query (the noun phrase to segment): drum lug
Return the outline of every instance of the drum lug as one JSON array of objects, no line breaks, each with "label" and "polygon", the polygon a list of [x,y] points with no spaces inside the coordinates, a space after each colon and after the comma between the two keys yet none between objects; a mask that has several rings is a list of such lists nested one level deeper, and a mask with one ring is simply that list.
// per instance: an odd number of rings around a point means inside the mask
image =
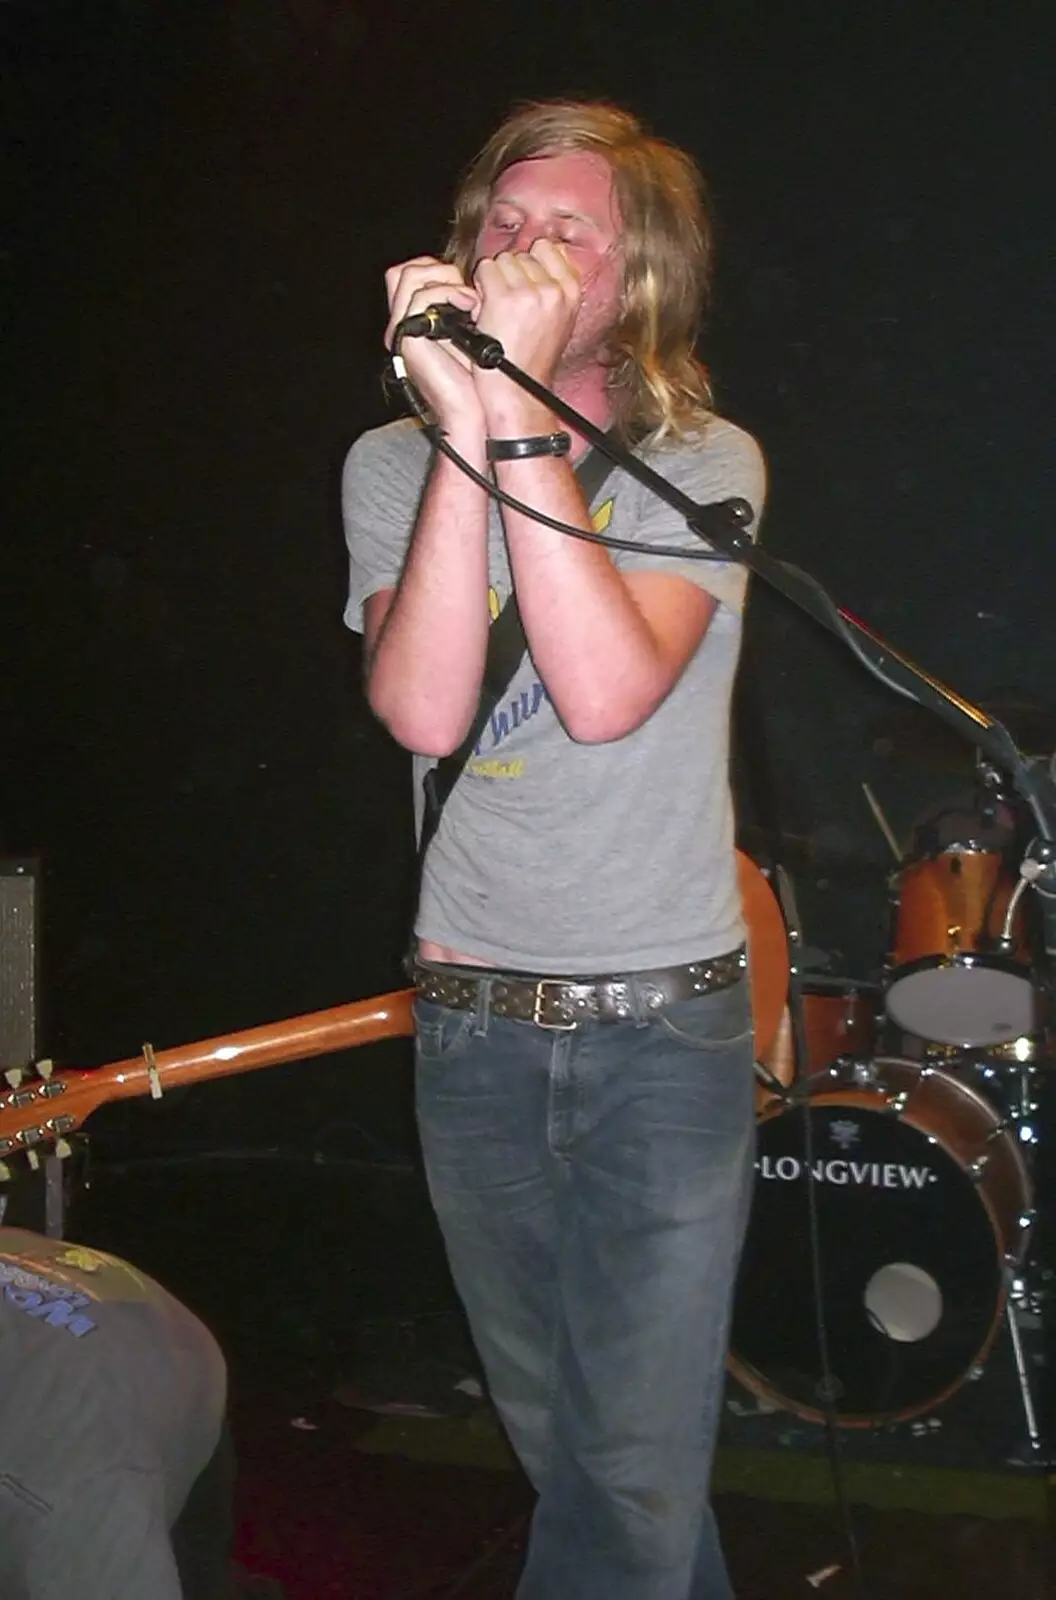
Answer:
[{"label": "drum lug", "polygon": [[902,1116],[908,1104],[910,1096],[909,1091],[902,1090],[886,1099],[885,1109],[897,1118]]},{"label": "drum lug", "polygon": [[1029,1305],[1030,1299],[1029,1287],[1025,1277],[1019,1270],[1019,1264],[1011,1254],[1005,1254],[1005,1270],[1008,1298],[1017,1305],[1024,1306]]},{"label": "drum lug", "polygon": [[1017,1221],[1017,1227],[1019,1234],[1019,1250],[1018,1259],[1022,1259],[1026,1249],[1027,1241],[1033,1230],[1036,1218],[1036,1212],[1033,1208],[1019,1214]]},{"label": "drum lug", "polygon": [[989,1158],[989,1151],[978,1157],[967,1166],[967,1173],[973,1183],[978,1184],[982,1181]]},{"label": "drum lug", "polygon": [[1010,1267],[1008,1281],[1008,1299],[1016,1309],[1022,1327],[1034,1329],[1042,1326],[1042,1321],[1045,1311],[1045,1293],[1044,1286],[1036,1282],[1032,1282],[1029,1272],[1021,1269],[1013,1271]]}]

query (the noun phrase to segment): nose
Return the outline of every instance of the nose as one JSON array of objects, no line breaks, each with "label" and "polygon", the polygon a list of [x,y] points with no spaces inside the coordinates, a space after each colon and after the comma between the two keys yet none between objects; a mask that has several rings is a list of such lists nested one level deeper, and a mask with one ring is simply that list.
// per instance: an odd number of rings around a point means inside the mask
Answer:
[{"label": "nose", "polygon": [[509,235],[499,254],[512,252],[527,253],[536,240],[551,236],[552,231],[550,227],[541,223],[532,223],[526,221],[516,233]]}]

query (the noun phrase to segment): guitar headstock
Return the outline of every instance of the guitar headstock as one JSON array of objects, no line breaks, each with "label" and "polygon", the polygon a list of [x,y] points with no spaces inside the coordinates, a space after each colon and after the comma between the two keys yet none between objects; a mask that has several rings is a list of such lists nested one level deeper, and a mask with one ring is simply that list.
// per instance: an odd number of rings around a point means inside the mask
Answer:
[{"label": "guitar headstock", "polygon": [[78,1130],[97,1108],[111,1100],[148,1096],[161,1100],[163,1091],[278,1064],[299,1061],[383,1039],[409,1037],[413,1031],[412,990],[404,989],[270,1024],[156,1052],[151,1044],[143,1043],[140,1054],[90,1069],[53,1073],[51,1061],[41,1061],[31,1068],[12,1068],[0,1075],[0,1167],[13,1156],[24,1155],[37,1164],[42,1153],[70,1154],[67,1136]]},{"label": "guitar headstock", "polygon": [[0,1094],[0,1182],[12,1176],[6,1163],[13,1157],[24,1156],[32,1168],[38,1166],[42,1154],[55,1154],[63,1158],[72,1154],[67,1136],[76,1130],[84,1120],[84,1114],[78,1115],[75,1109],[61,1103],[67,1095],[71,1079],[79,1075],[55,1074],[51,1060],[43,1060],[28,1067],[7,1068],[0,1081],[6,1086]]}]

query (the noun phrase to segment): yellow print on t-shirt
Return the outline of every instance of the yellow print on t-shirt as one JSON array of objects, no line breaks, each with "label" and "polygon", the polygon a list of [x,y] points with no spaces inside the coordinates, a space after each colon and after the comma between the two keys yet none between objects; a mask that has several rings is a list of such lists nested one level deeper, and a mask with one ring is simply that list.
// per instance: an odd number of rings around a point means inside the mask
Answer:
[{"label": "yellow print on t-shirt", "polygon": [[522,777],[526,764],[524,757],[520,757],[509,760],[489,759],[481,759],[470,761],[467,770],[477,776],[492,779],[514,779]]},{"label": "yellow print on t-shirt", "polygon": [[595,533],[603,533],[608,527],[611,520],[614,507],[614,499],[609,497],[591,516],[592,527]]}]

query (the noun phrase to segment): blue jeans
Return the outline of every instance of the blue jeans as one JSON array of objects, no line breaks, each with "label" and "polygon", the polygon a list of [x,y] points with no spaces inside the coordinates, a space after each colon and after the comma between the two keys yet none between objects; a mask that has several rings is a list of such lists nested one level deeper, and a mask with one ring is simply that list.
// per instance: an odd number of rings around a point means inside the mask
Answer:
[{"label": "blue jeans", "polygon": [[538,1496],[518,1600],[731,1600],[732,1593],[707,1492],[722,1395],[731,1296],[751,1195],[754,1150],[753,1059],[747,986],[742,980],[730,988],[617,1023],[585,1023],[561,1032],[489,1015],[486,993],[475,1013],[416,1002],[418,1113],[427,1176],[455,1278],[502,1422]]}]

